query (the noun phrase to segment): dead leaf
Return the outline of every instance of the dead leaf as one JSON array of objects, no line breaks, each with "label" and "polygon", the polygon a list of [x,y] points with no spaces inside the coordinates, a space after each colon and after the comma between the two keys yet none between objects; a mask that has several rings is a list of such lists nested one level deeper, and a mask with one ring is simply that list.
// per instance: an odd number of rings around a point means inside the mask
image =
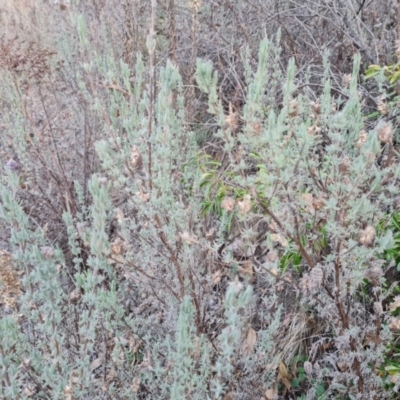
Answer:
[{"label": "dead leaf", "polygon": [[280,362],[278,368],[278,375],[277,380],[278,382],[282,382],[288,391],[291,389],[291,381],[292,377],[287,368],[284,362]]},{"label": "dead leaf", "polygon": [[287,247],[288,246],[288,242],[286,238],[283,237],[279,234],[271,234],[271,240],[275,242],[277,242],[283,246],[283,247]]},{"label": "dead leaf", "polygon": [[141,382],[140,378],[136,377],[133,380],[131,387],[132,390],[135,394],[139,392]]},{"label": "dead leaf", "polygon": [[230,391],[224,396],[224,400],[234,400],[235,397],[234,392]]},{"label": "dead leaf", "polygon": [[247,337],[243,345],[243,354],[246,356],[250,355],[253,352],[255,344],[257,339],[257,335],[254,329],[250,327],[248,331]]},{"label": "dead leaf", "polygon": [[98,358],[92,361],[90,367],[92,372],[101,366],[104,362],[104,358],[102,357],[98,357]]},{"label": "dead leaf", "polygon": [[283,320],[283,325],[286,329],[288,327],[291,322],[293,318],[293,317],[292,313],[290,313],[286,315],[284,321]]},{"label": "dead leaf", "polygon": [[217,284],[221,281],[222,276],[222,272],[223,271],[219,270],[215,272],[212,277],[212,280],[215,286]]},{"label": "dead leaf", "polygon": [[276,389],[270,389],[266,390],[265,394],[266,400],[272,400],[276,398],[278,393]]},{"label": "dead leaf", "polygon": [[246,260],[239,269],[239,275],[243,278],[248,278],[251,280],[253,276],[253,264],[250,260]]},{"label": "dead leaf", "polygon": [[278,366],[279,374],[284,378],[291,379],[291,375],[288,371],[286,366],[284,362],[281,361]]}]

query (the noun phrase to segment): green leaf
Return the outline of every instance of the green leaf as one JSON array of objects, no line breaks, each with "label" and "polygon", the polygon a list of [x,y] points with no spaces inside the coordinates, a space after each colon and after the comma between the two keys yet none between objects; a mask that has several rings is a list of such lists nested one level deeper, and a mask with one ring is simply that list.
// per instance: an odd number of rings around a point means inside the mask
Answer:
[{"label": "green leaf", "polygon": [[378,243],[382,250],[386,250],[386,251],[394,249],[396,246],[396,244],[393,238],[393,234],[391,230],[388,230],[385,236],[383,236],[378,239]]},{"label": "green leaf", "polygon": [[392,76],[391,76],[389,80],[391,84],[395,83],[396,82],[400,79],[400,71],[395,72]]},{"label": "green leaf", "polygon": [[385,367],[385,371],[386,371],[390,373],[396,373],[400,371],[400,367],[398,366],[390,365]]},{"label": "green leaf", "polygon": [[291,383],[292,387],[294,388],[298,388],[300,386],[300,382],[299,379],[295,378],[294,378]]},{"label": "green leaf", "polygon": [[316,388],[316,392],[317,396],[321,396],[325,393],[325,389],[323,384],[319,384]]}]

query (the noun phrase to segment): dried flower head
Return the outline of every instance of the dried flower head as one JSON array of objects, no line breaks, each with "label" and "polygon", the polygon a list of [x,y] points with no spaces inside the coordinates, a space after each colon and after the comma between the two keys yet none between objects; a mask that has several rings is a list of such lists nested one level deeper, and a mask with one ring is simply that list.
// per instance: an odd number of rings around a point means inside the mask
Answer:
[{"label": "dried flower head", "polygon": [[150,198],[150,194],[149,193],[145,193],[141,188],[139,191],[135,193],[136,195],[142,203],[146,203],[149,199]]},{"label": "dried flower head", "polygon": [[269,251],[267,254],[267,260],[270,262],[274,262],[277,258],[277,253],[274,251]]},{"label": "dried flower head", "polygon": [[382,120],[380,120],[376,126],[376,130],[379,140],[383,143],[388,143],[392,142],[393,136],[392,128],[391,125],[386,122]]},{"label": "dried flower head", "polygon": [[298,103],[296,99],[291,99],[289,102],[289,109],[288,116],[292,118],[297,116],[299,112],[299,110]]},{"label": "dried flower head", "polygon": [[365,274],[365,278],[373,282],[378,282],[379,280],[383,275],[383,273],[382,268],[378,267],[373,267],[369,269],[368,269]]},{"label": "dried flower head", "polygon": [[365,246],[369,246],[370,245],[374,242],[376,234],[375,228],[372,226],[367,226],[365,229],[360,232],[359,243]]},{"label": "dried flower head", "polygon": [[357,147],[360,148],[366,143],[368,136],[365,130],[364,129],[360,131],[357,143]]},{"label": "dried flower head", "polygon": [[323,198],[322,197],[318,197],[313,199],[313,206],[315,210],[320,210],[325,204],[325,202]]},{"label": "dried flower head", "polygon": [[236,276],[234,280],[235,281],[229,282],[229,287],[233,289],[235,294],[237,294],[243,289],[243,285],[239,280],[238,276]]},{"label": "dried flower head", "polygon": [[324,274],[322,269],[321,266],[317,265],[311,270],[309,276],[311,284],[312,282],[313,287],[319,287],[322,285],[323,281]]},{"label": "dried flower head", "polygon": [[225,122],[228,127],[233,130],[236,130],[238,126],[238,115],[237,113],[233,111],[233,108],[232,103],[229,103],[229,114],[225,116]]},{"label": "dried flower head", "polygon": [[351,81],[352,77],[352,75],[350,74],[344,74],[342,78],[342,84],[345,88],[349,88],[350,86]]},{"label": "dried flower head", "polygon": [[321,110],[321,104],[318,100],[317,102],[311,101],[310,104],[311,109],[313,113],[314,118],[316,117],[320,114]]},{"label": "dried flower head", "polygon": [[345,156],[341,161],[341,162],[339,165],[339,169],[340,173],[344,175],[348,175],[348,172],[349,174],[351,164],[350,159],[349,157]]},{"label": "dried flower head", "polygon": [[390,305],[390,311],[393,312],[397,310],[400,306],[400,296],[396,296],[393,300],[393,301]]},{"label": "dried flower head", "polygon": [[100,185],[104,187],[106,187],[108,182],[108,179],[105,177],[99,177],[98,180]]},{"label": "dried flower head", "polygon": [[305,373],[309,376],[311,376],[313,372],[313,366],[311,362],[307,361],[305,361],[303,366],[304,368]]},{"label": "dried flower head", "polygon": [[399,383],[400,379],[400,373],[396,373],[394,374],[389,376],[389,379],[391,383],[395,384]]},{"label": "dried flower head", "polygon": [[221,205],[224,210],[228,212],[232,212],[234,210],[235,206],[235,201],[233,198],[229,197],[225,197],[222,201]]},{"label": "dried flower head", "polygon": [[141,170],[143,165],[142,157],[137,146],[133,146],[131,150],[130,161],[132,167],[137,170]]},{"label": "dried flower head", "polygon": [[121,208],[117,208],[115,211],[116,219],[117,217],[117,221],[120,225],[123,222],[124,218],[124,213],[122,209]]},{"label": "dried flower head", "polygon": [[321,128],[315,125],[310,126],[312,127],[307,128],[307,130],[308,134],[313,135],[319,134],[321,132]]},{"label": "dried flower head", "polygon": [[269,223],[269,225],[268,226],[271,231],[276,232],[277,232],[279,228],[277,223],[273,220]]},{"label": "dried flower head", "polygon": [[388,114],[389,108],[388,110],[388,106],[384,100],[385,99],[381,96],[380,96],[376,99],[377,109],[381,115],[385,115]]},{"label": "dried flower head", "polygon": [[45,246],[41,247],[41,253],[43,257],[47,260],[48,260],[54,257],[54,249],[52,247],[48,246]]},{"label": "dried flower head", "polygon": [[277,242],[283,246],[283,247],[287,247],[288,246],[288,242],[286,238],[283,237],[279,234],[271,234],[270,236],[272,241]]},{"label": "dried flower head", "polygon": [[304,204],[305,202],[305,211],[309,213],[313,213],[315,210],[313,204],[313,195],[310,193],[304,193],[301,195],[301,199]]},{"label": "dried flower head", "polygon": [[119,255],[123,252],[124,248],[124,247],[123,243],[120,237],[118,237],[112,242],[111,247],[111,251],[113,255]]},{"label": "dried flower head", "polygon": [[139,179],[136,181],[139,188],[139,191],[135,193],[142,203],[146,203],[150,198],[150,193],[146,193],[143,187],[143,183],[142,180]]},{"label": "dried flower head", "polygon": [[251,209],[251,199],[250,195],[245,195],[243,199],[236,204],[238,204],[239,212],[242,214],[247,214]]},{"label": "dried flower head", "polygon": [[257,122],[254,122],[251,124],[252,132],[255,136],[259,136],[261,131],[261,124],[258,120]]},{"label": "dried flower head", "polygon": [[76,289],[72,291],[69,296],[69,300],[73,303],[77,303],[80,299],[81,297],[81,293],[79,289]]},{"label": "dried flower head", "polygon": [[383,307],[381,302],[374,302],[374,303],[373,307],[376,314],[381,315],[383,312]]},{"label": "dried flower head", "polygon": [[83,223],[82,222],[78,222],[76,225],[77,230],[80,237],[83,238],[83,237],[85,233],[85,227]]},{"label": "dried flower head", "polygon": [[350,337],[347,335],[342,335],[335,338],[335,344],[338,350],[348,350],[350,347]]},{"label": "dried flower head", "polygon": [[179,234],[179,235],[184,242],[188,244],[197,243],[198,243],[198,237],[194,234],[190,234],[189,232],[185,231]]},{"label": "dried flower head", "polygon": [[392,318],[389,324],[389,329],[393,331],[399,331],[400,329],[400,320],[396,318]]}]

